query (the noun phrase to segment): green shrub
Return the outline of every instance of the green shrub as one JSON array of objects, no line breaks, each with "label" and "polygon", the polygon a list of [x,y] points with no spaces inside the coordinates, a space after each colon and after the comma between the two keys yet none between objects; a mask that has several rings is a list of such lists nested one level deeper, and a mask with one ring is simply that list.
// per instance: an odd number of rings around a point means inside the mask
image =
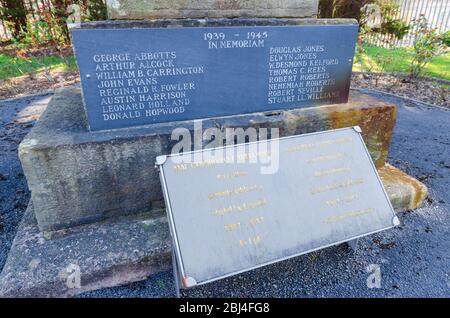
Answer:
[{"label": "green shrub", "polygon": [[411,78],[416,78],[422,74],[425,67],[433,58],[442,54],[445,52],[445,45],[443,41],[442,35],[438,33],[435,29],[429,27],[426,18],[422,15],[419,19],[414,22],[414,33],[415,39],[413,45],[412,55],[409,74]]},{"label": "green shrub", "polygon": [[409,32],[411,30],[411,26],[405,21],[398,17],[400,9],[400,4],[398,0],[374,0],[373,3],[379,7],[381,19],[380,26],[371,28],[370,33],[380,34],[383,35],[387,35],[387,38],[385,38],[386,44],[392,44],[392,41],[396,40],[400,40],[404,38]]},{"label": "green shrub", "polygon": [[61,47],[66,46],[70,43],[70,40],[65,22],[66,21],[56,15],[54,9],[52,9],[47,11],[41,10],[39,14],[39,18],[37,20],[27,19],[26,27],[21,29],[18,35],[12,38],[12,42],[16,45],[18,49],[23,50],[33,49],[44,46],[60,50]]},{"label": "green shrub", "polygon": [[395,38],[399,40],[403,39],[409,32],[410,30],[410,25],[406,22],[400,19],[395,19],[387,18],[386,20],[381,23],[381,25],[380,29],[377,33],[391,35]]},{"label": "green shrub", "polygon": [[13,42],[19,49],[24,50],[38,46],[45,46],[58,50],[70,44],[70,37],[67,25],[67,21],[70,15],[74,13],[68,6],[69,2],[75,5],[81,19],[85,21],[102,20],[106,19],[106,8],[105,3],[101,0],[80,0],[76,1],[53,1],[53,6],[50,8],[41,8],[33,13],[33,18],[29,15],[25,26],[13,37]]},{"label": "green shrub", "polygon": [[450,47],[450,31],[448,31],[441,34],[441,40],[443,44],[447,47]]},{"label": "green shrub", "polygon": [[365,4],[374,1],[372,0],[319,0],[319,18],[356,18],[359,22],[361,13],[361,9]]}]

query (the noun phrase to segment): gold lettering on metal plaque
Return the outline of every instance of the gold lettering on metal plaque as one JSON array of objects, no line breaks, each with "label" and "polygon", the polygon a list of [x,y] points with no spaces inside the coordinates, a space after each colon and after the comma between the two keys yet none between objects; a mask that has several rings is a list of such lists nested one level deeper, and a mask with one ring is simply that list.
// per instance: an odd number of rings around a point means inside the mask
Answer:
[{"label": "gold lettering on metal plaque", "polygon": [[333,190],[341,188],[346,188],[361,184],[365,181],[362,177],[358,179],[351,179],[344,181],[326,185],[322,186],[315,187],[311,189],[311,194],[323,193],[324,192]]},{"label": "gold lettering on metal plaque", "polygon": [[216,178],[220,180],[224,180],[233,179],[246,176],[248,175],[248,172],[244,171],[233,171],[235,172],[221,174],[217,174],[216,177]]},{"label": "gold lettering on metal plaque", "polygon": [[321,170],[315,171],[314,174],[315,177],[329,176],[330,175],[342,173],[346,172],[350,172],[352,170],[348,167],[340,167],[338,168],[333,168]]},{"label": "gold lettering on metal plaque", "polygon": [[251,185],[249,186],[240,186],[236,188],[223,190],[224,191],[213,192],[208,194],[208,199],[211,200],[223,197],[233,196],[234,195],[252,192],[260,191],[264,188],[260,185]]},{"label": "gold lettering on metal plaque", "polygon": [[328,161],[343,159],[346,155],[344,153],[340,153],[339,151],[339,153],[328,155],[323,155],[311,158],[307,160],[307,163],[314,163]]},{"label": "gold lettering on metal plaque", "polygon": [[239,229],[241,227],[241,223],[239,222],[235,222],[237,223],[232,223],[224,225],[225,230],[227,231],[231,231]]},{"label": "gold lettering on metal plaque", "polygon": [[352,194],[346,196],[337,198],[335,199],[331,199],[326,201],[326,204],[333,207],[340,205],[340,204],[349,203],[353,202],[359,196],[356,194]]},{"label": "gold lettering on metal plaque", "polygon": [[214,215],[221,216],[233,212],[244,212],[248,210],[254,209],[267,205],[267,200],[268,199],[264,198],[256,201],[251,202],[247,202],[240,204],[232,204],[228,206],[221,208],[215,209],[213,213]]},{"label": "gold lettering on metal plaque", "polygon": [[342,214],[331,216],[326,218],[323,222],[329,224],[344,220],[350,218],[356,217],[364,215],[371,213],[374,209],[372,208],[367,208],[363,209],[353,210]]},{"label": "gold lettering on metal plaque", "polygon": [[254,246],[258,245],[261,241],[261,239],[260,235],[256,235],[248,238],[239,240],[239,245],[242,247],[249,246]]},{"label": "gold lettering on metal plaque", "polygon": [[319,143],[322,147],[323,146],[338,144],[342,144],[350,142],[352,142],[352,137],[341,137],[343,138],[338,138],[334,139],[324,140]]},{"label": "gold lettering on metal plaque", "polygon": [[288,152],[294,152],[307,150],[311,149],[315,147],[315,144],[313,143],[308,143],[306,144],[299,144],[291,146],[288,148]]}]

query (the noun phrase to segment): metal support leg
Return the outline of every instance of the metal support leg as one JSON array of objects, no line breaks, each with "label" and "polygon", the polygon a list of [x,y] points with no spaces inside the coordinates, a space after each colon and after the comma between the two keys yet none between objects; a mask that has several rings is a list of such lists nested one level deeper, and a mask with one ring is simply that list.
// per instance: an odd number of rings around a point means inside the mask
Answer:
[{"label": "metal support leg", "polygon": [[176,291],[176,296],[177,298],[181,298],[180,287],[179,273],[178,268],[178,264],[175,256],[175,252],[173,248],[172,249],[172,256],[173,270],[174,280]]},{"label": "metal support leg", "polygon": [[348,246],[352,249],[353,253],[356,253],[358,241],[360,239],[356,238],[358,239],[351,240],[347,242]]}]

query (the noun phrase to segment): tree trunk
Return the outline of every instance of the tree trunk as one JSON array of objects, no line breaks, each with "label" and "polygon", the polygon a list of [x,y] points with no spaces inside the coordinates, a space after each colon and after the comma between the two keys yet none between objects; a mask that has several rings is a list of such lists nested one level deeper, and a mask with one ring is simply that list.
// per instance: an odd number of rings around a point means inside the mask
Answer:
[{"label": "tree trunk", "polygon": [[22,1],[23,0],[1,0],[2,7],[1,9],[1,18],[11,23],[12,27],[11,33],[15,37],[20,37],[21,30],[26,31],[27,23],[27,11]]},{"label": "tree trunk", "polygon": [[51,0],[51,2],[53,6],[55,18],[56,18],[57,22],[61,28],[65,39],[67,42],[70,38],[69,33],[67,27],[66,21],[67,17],[67,8],[71,1],[63,0]]},{"label": "tree trunk", "polygon": [[361,13],[361,9],[365,4],[374,2],[374,0],[319,0],[319,14],[320,18],[354,18],[359,21]]}]

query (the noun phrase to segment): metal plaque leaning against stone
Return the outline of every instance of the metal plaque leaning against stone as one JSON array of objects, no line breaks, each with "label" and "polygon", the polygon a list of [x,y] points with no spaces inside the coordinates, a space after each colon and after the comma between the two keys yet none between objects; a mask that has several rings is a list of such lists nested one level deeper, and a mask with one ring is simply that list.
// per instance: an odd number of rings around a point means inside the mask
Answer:
[{"label": "metal plaque leaning against stone", "polygon": [[219,20],[202,21],[194,20],[151,22],[121,22],[86,25],[72,30],[73,43],[81,76],[84,101],[90,129],[97,130],[128,127],[146,124],[223,116],[347,102],[349,91],[351,71],[358,25],[354,20],[311,20],[281,19],[275,20],[253,19]]},{"label": "metal plaque leaning against stone", "polygon": [[177,270],[183,287],[191,287],[336,244],[353,241],[360,237],[384,230],[400,224],[387,196],[362,138],[359,127],[354,127],[223,147],[157,157],[173,242]]}]

